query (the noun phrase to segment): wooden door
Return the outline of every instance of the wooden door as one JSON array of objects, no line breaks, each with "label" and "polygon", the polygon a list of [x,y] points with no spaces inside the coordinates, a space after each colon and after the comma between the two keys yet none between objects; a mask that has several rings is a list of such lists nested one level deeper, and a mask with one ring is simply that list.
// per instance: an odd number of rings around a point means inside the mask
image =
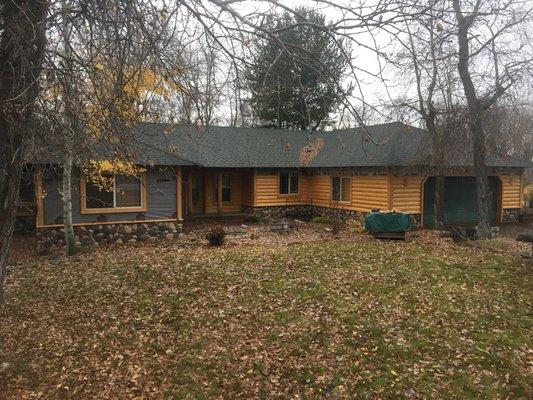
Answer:
[{"label": "wooden door", "polygon": [[190,214],[195,215],[204,213],[205,199],[205,191],[204,178],[203,173],[195,171],[191,172],[189,186],[190,184],[190,200]]}]

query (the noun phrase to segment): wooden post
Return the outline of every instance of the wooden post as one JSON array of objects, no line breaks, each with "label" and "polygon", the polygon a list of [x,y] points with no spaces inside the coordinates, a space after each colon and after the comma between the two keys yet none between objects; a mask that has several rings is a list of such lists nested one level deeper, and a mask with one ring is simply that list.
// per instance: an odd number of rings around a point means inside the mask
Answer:
[{"label": "wooden post", "polygon": [[503,221],[503,182],[500,176],[496,176],[496,178],[498,182],[498,188],[497,205],[496,203],[497,211],[497,221],[500,223],[504,222]]},{"label": "wooden post", "polygon": [[189,170],[188,175],[187,195],[187,215],[191,215],[192,213],[192,172],[193,171]]},{"label": "wooden post", "polygon": [[392,210],[393,208],[393,187],[392,183],[393,177],[392,168],[388,168],[387,177],[388,197],[388,210]]},{"label": "wooden post", "polygon": [[208,202],[207,204],[208,196],[208,190],[209,180],[211,176],[211,174],[207,172],[202,172],[203,188],[203,214],[206,215],[208,214]]},{"label": "wooden post", "polygon": [[255,206],[257,205],[257,170],[255,169],[253,169],[252,180],[252,188],[253,194],[252,205]]},{"label": "wooden post", "polygon": [[421,192],[420,199],[420,223],[421,227],[424,227],[424,203],[425,191],[424,189],[426,181],[430,178],[427,175],[421,182],[421,187],[420,194]]},{"label": "wooden post", "polygon": [[44,195],[43,188],[43,179],[42,170],[40,166],[38,166],[35,173],[35,192],[36,200],[35,198],[37,215],[36,216],[36,227],[40,227],[44,226],[44,203],[43,199]]},{"label": "wooden post", "polygon": [[182,199],[182,170],[180,166],[178,166],[175,171],[176,177],[176,217],[178,221],[179,221],[183,220]]},{"label": "wooden post", "polygon": [[217,210],[218,214],[221,214],[222,212],[222,174],[221,172],[217,172]]}]

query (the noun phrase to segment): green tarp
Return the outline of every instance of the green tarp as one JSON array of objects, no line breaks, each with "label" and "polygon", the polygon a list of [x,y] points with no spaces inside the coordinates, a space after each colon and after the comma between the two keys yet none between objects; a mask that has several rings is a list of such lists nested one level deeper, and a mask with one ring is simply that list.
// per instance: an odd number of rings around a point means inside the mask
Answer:
[{"label": "green tarp", "polygon": [[411,226],[409,215],[401,213],[389,212],[390,213],[372,212],[365,217],[365,229],[371,233],[401,232],[409,230]]}]

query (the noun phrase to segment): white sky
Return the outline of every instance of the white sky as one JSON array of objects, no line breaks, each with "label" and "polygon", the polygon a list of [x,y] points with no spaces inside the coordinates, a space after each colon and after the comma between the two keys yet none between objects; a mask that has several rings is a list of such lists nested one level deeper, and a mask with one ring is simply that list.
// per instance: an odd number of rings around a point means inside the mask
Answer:
[{"label": "white sky", "polygon": [[[350,101],[357,109],[361,109],[363,101],[375,107],[401,96],[413,97],[415,93],[413,77],[405,74],[400,77],[399,72],[390,65],[372,49],[378,48],[390,56],[401,47],[393,32],[375,31],[369,32],[364,28],[349,28],[342,32],[351,39],[352,53],[352,64],[354,68],[354,74],[345,83],[358,81]],[[364,0],[330,0],[330,6],[320,1],[304,0],[278,0],[281,6],[275,7],[268,1],[250,1],[227,3],[247,21],[255,20],[261,14],[269,11],[280,13],[284,5],[292,9],[303,6],[318,10],[325,14],[328,23],[345,20],[352,17],[345,11],[343,7],[359,10],[357,6]],[[224,13],[217,16],[221,23],[233,23],[229,14]],[[366,13],[370,7],[374,6],[380,0],[367,0],[361,12]],[[385,120],[385,116],[374,113],[373,118],[377,120]],[[383,75],[379,77],[371,76],[378,73],[384,66]],[[246,48],[241,44],[237,44],[238,51]],[[456,92],[462,98],[462,89]],[[198,0],[205,5],[207,0]],[[530,94],[526,94],[526,98],[530,98]],[[530,45],[527,51],[532,51]],[[478,60],[478,66],[482,63]],[[385,15],[385,19],[389,16]]]}]

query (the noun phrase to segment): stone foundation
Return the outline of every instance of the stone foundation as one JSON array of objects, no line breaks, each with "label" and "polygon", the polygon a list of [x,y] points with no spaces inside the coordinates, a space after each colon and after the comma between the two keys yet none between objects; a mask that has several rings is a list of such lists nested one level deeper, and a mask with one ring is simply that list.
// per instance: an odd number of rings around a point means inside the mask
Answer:
[{"label": "stone foundation", "polygon": [[519,207],[515,209],[503,209],[503,222],[506,223],[516,223],[520,221],[521,217],[522,211]]},{"label": "stone foundation", "polygon": [[305,220],[309,220],[313,217],[318,216],[325,216],[334,219],[338,219],[345,220],[351,218],[362,220],[365,214],[366,213],[356,211],[334,208],[306,205],[290,205],[288,206],[254,207],[246,206],[242,206],[242,212],[258,219],[268,219],[291,218]]},{"label": "stone foundation", "polygon": [[[258,219],[268,219],[291,218],[305,220],[309,220],[314,217],[319,216],[325,216],[334,219],[339,219],[343,221],[350,219],[355,219],[363,222],[366,212],[357,211],[335,208],[306,205],[291,205],[287,206],[258,207],[242,206],[242,212]],[[410,214],[411,223],[413,227],[420,227],[420,223],[421,219],[420,214]]]},{"label": "stone foundation", "polygon": [[409,214],[410,221],[413,228],[420,228],[422,227],[421,222],[421,215],[419,214]]},{"label": "stone foundation", "polygon": [[[173,239],[178,237],[182,230],[181,222],[171,222],[122,223],[79,226],[74,227],[75,240],[77,244],[85,246],[90,245],[144,241],[154,241],[158,239]],[[37,252],[40,254],[45,254],[49,252],[65,245],[65,236],[63,228],[39,228],[37,231]]]}]

